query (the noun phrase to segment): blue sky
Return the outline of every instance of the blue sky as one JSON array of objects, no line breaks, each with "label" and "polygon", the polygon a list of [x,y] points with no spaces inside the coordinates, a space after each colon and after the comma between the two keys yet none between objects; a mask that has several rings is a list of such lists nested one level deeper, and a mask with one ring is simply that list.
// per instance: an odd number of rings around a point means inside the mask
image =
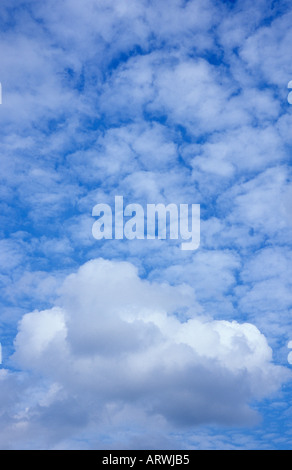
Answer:
[{"label": "blue sky", "polygon": [[[292,188],[291,184],[292,108],[287,100],[291,71],[292,14],[291,1],[226,1],[204,0],[134,1],[88,0],[0,1],[0,78],[4,98],[0,107],[1,145],[0,197],[0,340],[3,348],[0,372],[0,448],[8,449],[292,449],[292,378],[288,344],[292,339],[291,313],[292,297]],[[95,240],[92,235],[92,208],[99,203],[113,204],[115,195],[122,195],[127,203],[201,204],[201,245],[197,251],[182,251],[174,240]]]}]

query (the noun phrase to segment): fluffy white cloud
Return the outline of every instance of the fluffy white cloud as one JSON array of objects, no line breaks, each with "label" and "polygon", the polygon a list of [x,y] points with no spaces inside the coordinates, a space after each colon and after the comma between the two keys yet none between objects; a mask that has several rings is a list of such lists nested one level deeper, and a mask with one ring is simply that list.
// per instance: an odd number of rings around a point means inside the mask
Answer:
[{"label": "fluffy white cloud", "polygon": [[[165,283],[151,282],[141,279],[132,264],[96,259],[85,264],[74,274],[67,277],[60,290],[58,305],[52,309],[27,313],[21,320],[16,338],[13,362],[38,380],[32,380],[22,400],[16,400],[17,412],[12,408],[8,427],[23,428],[31,440],[37,430],[42,429],[44,420],[50,415],[52,425],[58,425],[57,411],[65,416],[72,427],[60,430],[63,440],[89,427],[96,437],[100,434],[105,414],[115,423],[122,410],[127,410],[128,420],[134,412],[138,416],[145,414],[162,428],[173,426],[191,426],[202,423],[245,424],[254,422],[256,414],[249,406],[251,402],[275,392],[288,375],[286,370],[273,364],[271,350],[265,338],[253,324],[210,320],[196,314],[193,307],[195,303],[192,289],[185,285],[174,287]],[[47,427],[42,438],[50,440],[50,426]],[[9,386],[8,376],[1,379]]]}]

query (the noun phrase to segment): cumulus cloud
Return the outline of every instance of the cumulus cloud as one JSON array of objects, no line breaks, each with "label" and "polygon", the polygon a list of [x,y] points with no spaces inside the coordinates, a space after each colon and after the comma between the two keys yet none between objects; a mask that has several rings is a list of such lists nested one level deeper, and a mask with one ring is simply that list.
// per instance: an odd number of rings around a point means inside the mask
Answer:
[{"label": "cumulus cloud", "polygon": [[[241,425],[254,423],[258,416],[250,405],[255,401],[276,391],[287,378],[287,370],[273,364],[271,350],[266,339],[253,324],[230,321],[215,321],[196,314],[193,290],[188,285],[171,286],[165,283],[151,282],[140,278],[135,267],[131,263],[110,261],[99,258],[86,263],[75,273],[68,276],[59,291],[59,300],[54,308],[25,314],[19,323],[12,362],[35,378],[29,384],[22,384],[31,398],[24,398],[17,403],[17,414],[10,403],[11,412],[9,426],[25,430],[32,440],[37,429],[41,431],[44,440],[49,439],[49,425],[43,430],[44,422],[49,417],[56,426],[59,420],[73,423],[69,430],[61,429],[63,440],[90,427],[98,440],[105,417],[114,422],[122,411],[128,409],[140,416],[146,413],[149,419],[169,429],[173,426],[180,428],[209,423]],[[9,388],[11,380],[17,381],[17,374],[7,375],[3,373],[2,381]],[[55,418],[58,411],[64,417]],[[25,443],[25,435],[20,437]],[[49,445],[44,441],[39,445]]]}]

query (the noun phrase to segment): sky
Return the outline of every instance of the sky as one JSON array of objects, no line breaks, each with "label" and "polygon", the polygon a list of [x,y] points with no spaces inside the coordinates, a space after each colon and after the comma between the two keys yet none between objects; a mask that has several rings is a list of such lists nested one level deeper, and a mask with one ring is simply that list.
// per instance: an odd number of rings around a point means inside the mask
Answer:
[{"label": "sky", "polygon": [[[292,449],[292,322],[292,188],[291,184],[292,118],[291,79],[292,8],[290,0],[227,1],[211,0],[44,0],[0,0],[0,81],[3,89],[0,110],[0,340],[3,352],[0,373],[0,449],[221,449]],[[99,203],[113,205],[116,196],[123,196],[125,204],[200,204],[200,247],[195,250],[181,251],[179,240],[94,239],[92,208]]]}]

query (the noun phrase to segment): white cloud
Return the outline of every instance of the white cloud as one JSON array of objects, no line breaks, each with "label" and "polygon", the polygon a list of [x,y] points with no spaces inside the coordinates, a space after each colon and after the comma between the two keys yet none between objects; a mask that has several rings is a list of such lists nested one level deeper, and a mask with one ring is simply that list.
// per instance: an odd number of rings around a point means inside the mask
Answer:
[{"label": "white cloud", "polygon": [[[251,254],[250,258],[245,260],[240,276],[243,283],[235,288],[235,292],[238,299],[238,305],[241,311],[249,314],[250,318],[276,343],[282,338],[282,341],[286,341],[291,335],[291,328],[290,324],[292,299],[291,290],[291,260],[292,255],[291,250],[287,247],[269,246]],[[286,361],[287,354],[285,348],[281,352],[281,360]]]},{"label": "white cloud", "polygon": [[[161,429],[204,423],[243,424],[253,423],[257,416],[249,406],[250,402],[275,392],[288,375],[285,369],[272,364],[272,352],[265,338],[253,324],[240,324],[234,321],[212,321],[196,315],[191,308],[194,303],[192,290],[184,285],[173,287],[140,279],[134,266],[125,262],[115,262],[98,259],[84,264],[77,272],[67,277],[61,289],[58,305],[50,310],[36,311],[23,315],[15,341],[13,362],[34,376],[43,378],[31,382],[27,392],[30,399],[16,400],[18,413],[10,416],[9,426],[24,427],[21,441],[25,443],[25,432],[31,440],[36,432],[42,432],[44,420],[50,414],[51,424],[43,435],[44,441],[39,445],[46,446],[50,440],[50,427],[58,424],[57,409],[72,426],[61,430],[62,439],[70,438],[87,428],[97,437],[102,431],[105,413],[112,422],[116,421],[121,410],[128,410],[126,420],[131,419],[132,412],[142,416],[146,412],[149,420],[160,424]],[[176,314],[183,308],[189,310],[189,315],[182,323]]]},{"label": "white cloud", "polygon": [[[222,2],[199,0],[170,0],[166,9],[164,0],[118,2],[111,0],[87,0],[86,6],[77,0],[19,1],[16,9],[6,0],[0,4],[1,16],[7,23],[0,36],[3,94],[0,110],[1,131],[1,237],[1,321],[15,329],[20,313],[31,311],[20,320],[15,356],[23,372],[0,372],[3,429],[0,438],[4,447],[96,446],[96,436],[106,429],[109,445],[141,445],[141,436],[147,433],[148,441],[171,446],[167,433],[174,422],[173,433],[180,432],[181,424],[214,423],[244,423],[253,421],[251,402],[263,394],[276,390],[286,373],[272,364],[271,351],[260,329],[276,347],[276,359],[286,362],[291,318],[290,251],[282,246],[291,243],[291,207],[290,170],[285,165],[290,156],[291,120],[287,84],[291,80],[288,55],[291,38],[289,3],[268,1]],[[111,203],[118,192],[131,202],[202,203],[202,248],[189,258],[169,242],[96,244],[91,235],[91,208],[98,202]],[[97,256],[131,260],[151,282],[141,281],[132,265],[98,260],[85,265],[65,282],[58,303],[55,299],[64,271]],[[200,434],[200,439],[188,439],[189,445],[210,445],[210,435]],[[188,287],[161,286],[160,281],[191,284],[196,296]],[[226,436],[212,436],[217,445],[227,446]],[[249,445],[243,435],[230,437],[245,446]]]},{"label": "white cloud", "polygon": [[[235,173],[252,172],[258,171],[287,158],[280,135],[276,131],[273,126],[269,126],[263,129],[250,127],[242,127],[233,131],[215,134],[205,144],[193,146],[194,158],[192,162],[194,173],[198,169],[204,172],[213,173],[219,176],[232,177]],[[186,149],[189,153],[191,149]]]},{"label": "white cloud", "polygon": [[2,239],[0,242],[0,267],[2,273],[11,272],[15,268],[17,268],[24,260],[26,256],[25,250],[24,248],[25,244],[20,240],[14,239],[16,240],[10,239]]},{"label": "white cloud", "polygon": [[[231,215],[226,218],[233,223],[242,223],[250,227],[255,231],[270,237],[271,241],[275,237],[278,243],[288,242],[291,238],[291,198],[290,171],[289,167],[279,166],[268,169],[249,181],[240,184],[236,184],[218,199],[222,207],[232,207]],[[232,206],[229,202],[232,201]]]},{"label": "white cloud", "polygon": [[240,257],[236,253],[229,250],[205,250],[201,249],[193,255],[191,260],[187,260],[183,263],[179,262],[168,267],[161,273],[161,269],[151,274],[152,277],[157,276],[158,280],[161,275],[170,282],[174,284],[181,282],[185,282],[189,284],[193,287],[199,301],[202,302],[207,312],[212,311],[212,315],[217,315],[224,311],[225,316],[227,313],[231,315],[235,313],[231,302],[232,301],[231,294],[232,289],[236,284],[236,273],[241,267]]},{"label": "white cloud", "polygon": [[264,78],[267,82],[286,87],[290,79],[291,71],[287,55],[287,47],[291,42],[292,38],[292,34],[290,26],[291,22],[291,10],[285,14],[275,19],[271,25],[261,27],[252,35],[248,38],[241,48],[240,55],[254,73],[261,73]]}]

